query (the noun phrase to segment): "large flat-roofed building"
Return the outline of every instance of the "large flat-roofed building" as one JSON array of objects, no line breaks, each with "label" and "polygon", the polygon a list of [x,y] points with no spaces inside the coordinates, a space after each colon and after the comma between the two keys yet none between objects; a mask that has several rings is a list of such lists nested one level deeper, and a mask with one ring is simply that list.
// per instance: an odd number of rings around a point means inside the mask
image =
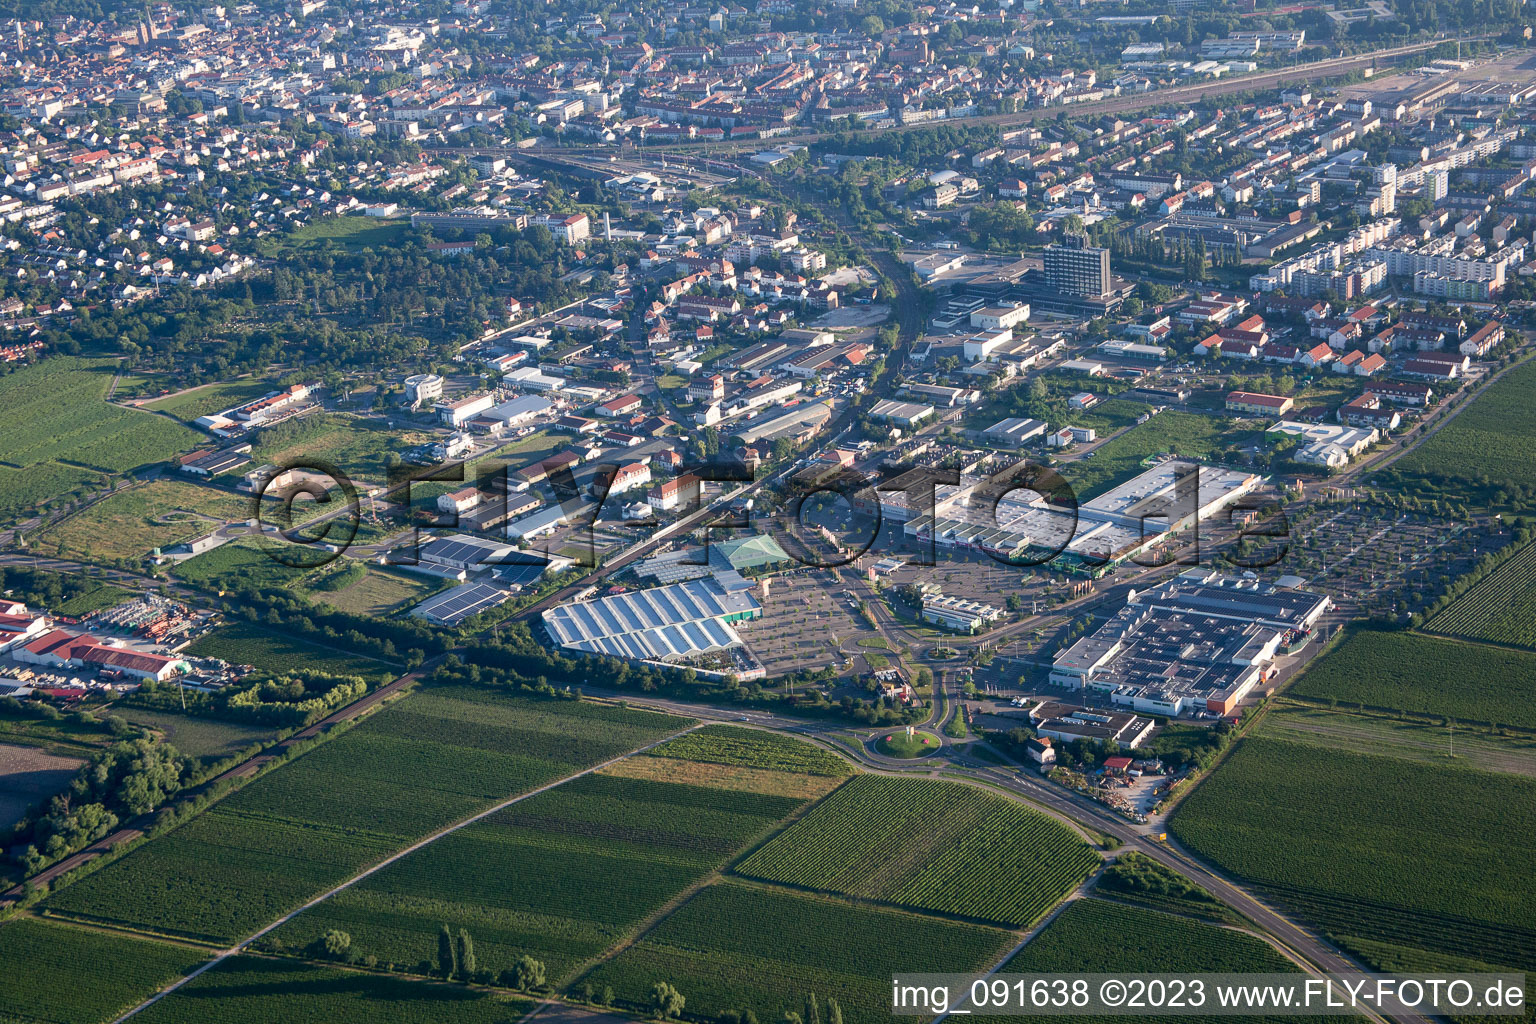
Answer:
[{"label": "large flat-roofed building", "polygon": [[1003,610],[980,602],[942,595],[930,595],[923,599],[922,616],[924,620],[950,629],[968,633],[973,633],[984,625],[993,622],[1002,617]]},{"label": "large flat-roofed building", "polygon": [[983,430],[981,435],[987,439],[1008,445],[1020,445],[1044,435],[1047,425],[1043,420],[1016,417],[1002,420]]},{"label": "large flat-roofed building", "polygon": [[934,406],[915,403],[909,403],[886,399],[876,403],[870,410],[870,416],[875,419],[895,423],[903,427],[911,428],[932,417],[935,412]]},{"label": "large flat-roofed building", "polygon": [[1122,749],[1136,749],[1150,734],[1155,723],[1150,719],[1121,712],[1078,709],[1058,717],[1044,718],[1035,725],[1037,736],[1067,742],[1083,740],[1114,743]]},{"label": "large flat-roofed building", "polygon": [[466,397],[446,402],[438,402],[435,407],[440,419],[445,425],[456,428],[462,425],[470,419],[495,406],[495,396],[488,393],[482,395]]},{"label": "large flat-roofed building", "polygon": [[899,487],[900,478],[888,482],[879,492],[882,518],[904,524],[904,533],[921,541],[931,538],[936,547],[985,551],[1004,558],[1055,556],[1070,567],[1085,564],[1107,568],[1158,545],[1168,537],[1225,508],[1258,486],[1261,478],[1251,473],[1174,460],[1152,467],[1119,486],[1077,507],[1075,514],[1015,479],[1011,469],[957,486],[937,486],[932,513],[909,507],[907,492]]},{"label": "large flat-roofed building", "polygon": [[1269,427],[1266,432],[1267,438],[1294,438],[1298,445],[1292,456],[1295,461],[1335,469],[1343,468],[1380,439],[1380,432],[1375,427],[1312,423],[1282,420]]},{"label": "large flat-roofed building", "polygon": [[761,617],[762,607],[748,588],[726,588],[716,578],[690,580],[648,590],[636,591],[558,606],[542,613],[545,627],[556,644],[569,650],[649,661],[677,661],[699,654],[740,646],[743,642],[731,624]]},{"label": "large flat-roofed building", "polygon": [[1130,591],[1126,605],[1099,629],[1056,655],[1049,678],[1055,685],[1108,691],[1113,702],[1141,712],[1175,716],[1195,711],[1229,715],[1257,684],[1268,677],[1277,653],[1304,641],[1331,601],[1327,596],[1201,570],[1192,570],[1148,591]]},{"label": "large flat-roofed building", "polygon": [[1098,298],[1112,291],[1111,280],[1110,254],[1108,249],[1088,246],[1083,236],[1069,236],[1065,245],[1048,245],[1043,252],[1043,267],[1045,282],[1047,286],[1065,295]]},{"label": "large flat-roofed building", "polygon": [[970,326],[986,331],[1007,330],[1023,324],[1027,321],[1031,311],[1027,303],[1011,306],[989,306],[972,311],[969,315]]}]

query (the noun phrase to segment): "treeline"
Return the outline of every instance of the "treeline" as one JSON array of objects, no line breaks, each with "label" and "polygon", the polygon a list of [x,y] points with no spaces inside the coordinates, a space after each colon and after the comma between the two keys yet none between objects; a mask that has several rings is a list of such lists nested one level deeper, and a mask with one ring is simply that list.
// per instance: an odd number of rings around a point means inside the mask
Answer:
[{"label": "treeline", "polygon": [[99,588],[103,584],[93,579],[18,566],[0,567],[0,594],[6,594],[11,600],[20,601],[39,609],[53,609]]},{"label": "treeline", "polygon": [[365,695],[369,683],[361,677],[317,672],[256,676],[214,693],[187,691],[179,686],[147,680],[139,690],[121,699],[124,705],[141,707],[284,729],[305,727],[332,711]]},{"label": "treeline", "polygon": [[[178,793],[186,783],[194,765],[170,745],[159,741],[117,717],[102,721],[82,711],[75,717],[86,724],[104,724],[122,739],[105,749],[95,752],[78,771],[66,789],[14,825],[6,847],[29,876],[109,835],[121,822],[153,811]],[[63,718],[61,713],[47,705],[0,697],[0,715],[18,718]]]},{"label": "treeline", "polygon": [[303,597],[286,591],[270,591],[242,585],[226,593],[222,607],[231,620],[242,620],[367,656],[401,660],[407,668],[414,669],[430,657],[443,653],[449,646],[447,635],[420,620],[404,618],[377,618],[352,614],[309,601]]},{"label": "treeline", "polygon": [[1496,570],[1532,540],[1532,530],[1525,520],[1516,520],[1512,542],[1496,551],[1488,552],[1469,570],[1457,578],[1444,580],[1440,592],[1427,607],[1410,617],[1410,626],[1415,629],[1434,617]]}]

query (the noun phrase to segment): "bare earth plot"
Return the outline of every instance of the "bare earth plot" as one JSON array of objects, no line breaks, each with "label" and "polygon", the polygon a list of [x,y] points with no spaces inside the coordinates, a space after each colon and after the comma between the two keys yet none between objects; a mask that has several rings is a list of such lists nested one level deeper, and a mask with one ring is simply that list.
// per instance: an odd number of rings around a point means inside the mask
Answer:
[{"label": "bare earth plot", "polygon": [[32,747],[0,744],[0,829],[7,829],[23,817],[30,808],[65,788],[83,761],[49,754]]}]

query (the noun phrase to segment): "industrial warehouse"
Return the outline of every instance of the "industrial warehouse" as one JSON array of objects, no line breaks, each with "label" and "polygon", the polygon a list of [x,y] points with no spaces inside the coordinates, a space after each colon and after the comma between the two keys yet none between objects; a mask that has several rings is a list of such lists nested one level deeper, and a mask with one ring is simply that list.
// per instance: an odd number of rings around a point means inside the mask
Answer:
[{"label": "industrial warehouse", "polygon": [[1056,685],[1109,692],[1112,702],[1143,712],[1174,715],[1201,711],[1229,716],[1259,682],[1271,676],[1276,655],[1305,644],[1315,623],[1333,604],[1323,595],[1202,570],[1191,570],[1151,590],[1129,592],[1126,605],[1099,629],[1056,655],[1049,679]]},{"label": "industrial warehouse", "polygon": [[1172,535],[1234,504],[1262,481],[1257,475],[1172,459],[1155,466],[1115,488],[1073,509],[1013,481],[1013,469],[957,487],[938,486],[933,515],[915,514],[899,477],[882,486],[879,495],[881,517],[904,524],[905,535],[946,548],[987,551],[1008,559],[1054,553],[1063,566],[1113,567],[1160,544]]},{"label": "industrial warehouse", "polygon": [[752,593],[752,584],[735,573],[716,572],[712,578],[689,580],[642,591],[633,591],[555,607],[543,612],[543,624],[556,644],[569,650],[646,661],[675,663],[698,655],[742,647],[743,641],[730,624],[758,618],[763,608]]}]

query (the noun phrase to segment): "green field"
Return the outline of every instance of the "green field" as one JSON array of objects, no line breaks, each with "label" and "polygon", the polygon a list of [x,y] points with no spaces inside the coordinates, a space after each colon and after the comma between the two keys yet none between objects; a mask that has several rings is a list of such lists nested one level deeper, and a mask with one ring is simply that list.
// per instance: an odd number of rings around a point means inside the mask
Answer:
[{"label": "green field", "polygon": [[241,954],[226,961],[141,1013],[136,1019],[147,1024],[403,1024],[512,1024],[534,1005],[529,1001],[449,984],[417,981]]},{"label": "green field", "polygon": [[362,578],[337,590],[329,591],[315,590],[310,593],[312,598],[344,612],[360,615],[382,616],[419,602],[429,595],[435,588],[425,579],[414,579],[402,574],[369,567]]},{"label": "green field", "polygon": [[1309,667],[1287,692],[1296,697],[1393,709],[1536,729],[1536,655],[1410,633],[1362,629],[1352,632]]},{"label": "green field", "polygon": [[1506,372],[1500,379],[1418,447],[1411,450],[1380,475],[1381,479],[1408,493],[1432,497],[1447,497],[1500,508],[1510,501],[1509,489],[1517,487],[1527,492],[1536,487],[1536,362],[1527,362]]},{"label": "green field", "polygon": [[1091,459],[1080,459],[1060,467],[1059,471],[1080,501],[1093,498],[1143,471],[1141,464],[1147,457],[1172,451],[1183,457],[1208,459],[1232,443],[1222,432],[1224,421],[1214,417],[1171,410],[1167,410],[1096,449]]},{"label": "green field", "polygon": [[781,734],[732,726],[712,725],[670,741],[650,752],[651,756],[825,776],[844,776],[853,774],[854,769],[847,761],[827,750]]},{"label": "green field", "polygon": [[53,357],[0,378],[0,461],[19,468],[60,460],[109,472],[125,472],[143,465],[160,462],[203,441],[203,436],[166,418],[146,412],[109,405],[104,399],[118,365],[114,358]]},{"label": "green field", "polygon": [[666,979],[686,997],[688,1015],[707,1018],[728,1010],[753,1011],[761,1022],[779,1021],[786,1010],[801,1012],[806,993],[815,992],[823,1005],[829,996],[839,1001],[845,1024],[868,1024],[908,1020],[890,1014],[890,976],[899,971],[961,972],[989,968],[1015,941],[1010,933],[974,925],[964,925],[887,910],[851,906],[836,900],[737,883],[722,883],[704,889],[633,944],[586,977],[598,992],[611,985],[621,1005],[644,1007],[653,982]]},{"label": "green field", "polygon": [[72,617],[81,617],[102,609],[112,607],[136,596],[136,592],[110,584],[101,584],[60,604],[53,610],[59,614]]},{"label": "green field", "polygon": [[1286,703],[1271,709],[1264,720],[1264,735],[1362,753],[1383,754],[1398,758],[1445,766],[1453,750],[1457,763],[1486,770],[1536,777],[1536,739],[1525,736],[1493,735],[1483,727],[1457,727],[1414,719]]},{"label": "green field", "polygon": [[888,756],[907,759],[924,757],[937,752],[941,746],[941,742],[934,734],[921,730],[915,730],[910,737],[904,731],[889,733],[881,737],[877,745],[880,752]]},{"label": "green field", "polygon": [[191,715],[134,707],[130,705],[117,705],[110,713],[119,715],[131,723],[155,730],[163,734],[166,741],[182,753],[206,762],[215,762],[259,743],[264,744],[275,740],[276,734],[270,729]]},{"label": "green field", "polygon": [[160,479],[119,492],[62,521],[41,535],[38,549],[49,554],[56,552],[90,561],[121,561],[142,559],[155,548],[168,548],[208,533],[228,522],[242,522],[252,514],[248,500],[230,493],[178,479]]},{"label": "green field", "polygon": [[278,389],[273,382],[259,378],[248,378],[203,386],[178,394],[146,403],[141,408],[166,414],[186,422],[193,421],[202,416],[217,413],[263,396]]},{"label": "green field", "polygon": [[1425,631],[1492,643],[1536,649],[1536,543],[1528,543],[1454,601],[1425,625]]},{"label": "green field", "polygon": [[[277,560],[258,540],[239,539],[178,563],[173,570],[176,575],[187,582],[212,592],[233,589],[242,585],[270,589],[286,588],[297,583],[314,569],[286,564]],[[282,541],[269,541],[275,545]]]},{"label": "green field", "polygon": [[801,799],[596,774],[577,779],[513,806],[430,845],[295,919],[274,936],[290,948],[307,946],[333,927],[352,935],[353,949],[388,962],[413,966],[433,957],[440,923],[466,928],[473,936],[479,965],[499,975],[526,952],[545,963],[553,982],[632,932],[640,923],[804,803]]},{"label": "green field", "polygon": [[23,469],[0,466],[0,523],[24,520],[56,503],[79,499],[104,489],[109,478],[95,470],[48,461],[34,464]]},{"label": "green field", "polygon": [[[1094,899],[1075,900],[1003,968],[1004,973],[1199,973],[1214,972],[1294,973],[1297,966],[1263,941],[1253,936],[1151,910]],[[1234,1019],[1251,1022],[1267,1019],[1255,1016],[1231,1017],[1185,1015],[1159,1016],[1155,1019],[1183,1024]],[[1076,1024],[1109,1019],[1101,1016],[1054,1016],[1050,1019]],[[993,1018],[1013,1024],[1038,1017],[1010,1016]]]},{"label": "green field", "polygon": [[342,675],[360,675],[370,679],[393,678],[399,674],[397,667],[389,663],[310,643],[297,637],[271,631],[252,623],[237,621],[227,624],[193,642],[186,650],[189,655],[220,658],[234,664],[250,665],[259,670],[280,673],[300,668]]},{"label": "green field", "polygon": [[336,466],[353,481],[388,482],[387,458],[430,440],[430,435],[414,430],[390,430],[373,421],[342,414],[304,418],[302,431],[296,439],[281,433],[276,441],[259,436],[252,456],[257,461],[287,466],[323,462]]},{"label": "green field", "polygon": [[1439,766],[1273,738],[1261,731],[1242,740],[1223,765],[1186,799],[1172,819],[1172,831],[1187,845],[1222,868],[1257,885],[1262,893],[1344,943],[1360,940],[1415,946],[1455,955],[1492,959],[1523,970],[1536,968],[1536,894],[1528,882],[1536,868],[1536,779],[1451,765]]},{"label": "green field", "polygon": [[796,824],[741,863],[735,870],[749,877],[1018,927],[1034,920],[1079,884],[1100,863],[1097,854],[1066,826],[1018,804],[970,786],[930,779],[857,776],[814,807]]},{"label": "green field", "polygon": [[683,726],[687,720],[626,709],[572,702],[520,700],[477,689],[443,687],[420,691],[370,716],[350,731],[251,783],[182,826],[51,896],[44,906],[51,912],[223,944],[241,938],[411,842],[509,797],[645,744]]},{"label": "green field", "polygon": [[183,946],[115,935],[29,918],[16,918],[0,926],[0,1021],[13,1024],[96,1024],[110,1020],[200,964],[206,956]]},{"label": "green field", "polygon": [[334,247],[357,249],[368,247],[399,247],[411,223],[405,219],[387,219],[359,216],[325,217],[307,224],[290,234],[269,236],[259,242],[259,247],[267,256],[280,255],[286,251],[317,250]]}]

